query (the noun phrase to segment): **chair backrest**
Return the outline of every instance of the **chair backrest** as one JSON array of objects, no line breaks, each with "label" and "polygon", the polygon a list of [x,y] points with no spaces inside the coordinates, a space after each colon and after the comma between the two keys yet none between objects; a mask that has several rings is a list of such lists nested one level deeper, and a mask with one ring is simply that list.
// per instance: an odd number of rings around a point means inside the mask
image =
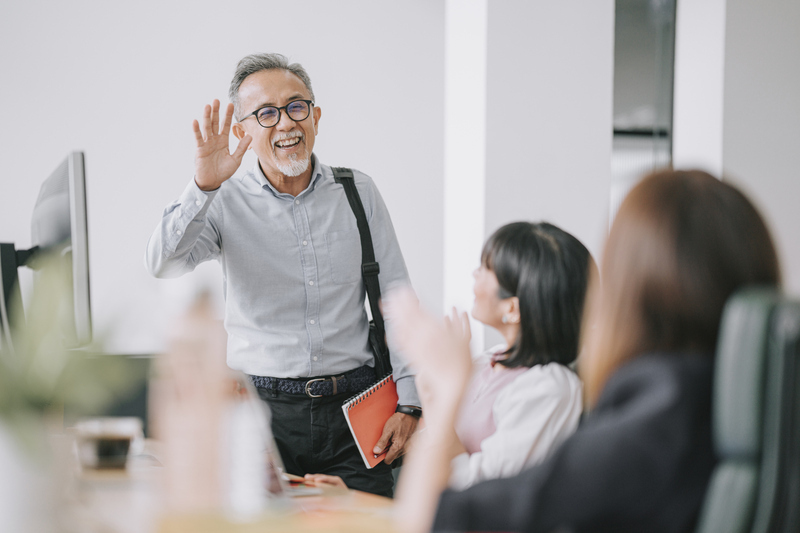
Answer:
[{"label": "chair backrest", "polygon": [[714,445],[719,461],[712,476],[698,523],[696,533],[779,533],[800,531],[800,397],[800,362],[798,358],[798,340],[800,336],[800,304],[787,300],[775,289],[747,289],[731,297],[723,313],[716,355],[713,398],[713,425]]}]

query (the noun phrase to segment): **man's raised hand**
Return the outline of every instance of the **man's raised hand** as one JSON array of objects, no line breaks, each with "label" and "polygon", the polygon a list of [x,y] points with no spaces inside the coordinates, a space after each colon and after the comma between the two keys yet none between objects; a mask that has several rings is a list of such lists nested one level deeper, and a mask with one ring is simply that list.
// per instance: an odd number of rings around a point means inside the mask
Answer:
[{"label": "man's raised hand", "polygon": [[221,184],[232,176],[240,165],[245,152],[253,139],[248,133],[243,136],[233,154],[229,150],[229,139],[234,107],[232,103],[228,104],[224,121],[221,128],[219,122],[219,100],[215,99],[212,105],[206,105],[203,114],[203,124],[202,131],[198,120],[193,121],[193,128],[197,143],[195,165],[196,169],[195,180],[201,190],[210,191],[218,188]]}]

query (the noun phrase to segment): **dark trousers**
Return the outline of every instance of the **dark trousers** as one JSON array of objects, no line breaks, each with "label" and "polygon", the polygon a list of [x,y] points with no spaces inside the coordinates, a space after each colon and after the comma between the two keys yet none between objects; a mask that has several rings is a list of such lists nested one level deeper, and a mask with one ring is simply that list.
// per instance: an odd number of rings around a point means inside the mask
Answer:
[{"label": "dark trousers", "polygon": [[372,469],[367,469],[359,453],[340,406],[353,394],[348,393],[312,398],[304,394],[290,394],[265,388],[258,388],[259,396],[269,405],[272,416],[272,429],[277,446],[287,472],[297,475],[318,473],[340,476],[349,488],[389,497],[393,495],[393,479],[391,467],[382,462]]}]

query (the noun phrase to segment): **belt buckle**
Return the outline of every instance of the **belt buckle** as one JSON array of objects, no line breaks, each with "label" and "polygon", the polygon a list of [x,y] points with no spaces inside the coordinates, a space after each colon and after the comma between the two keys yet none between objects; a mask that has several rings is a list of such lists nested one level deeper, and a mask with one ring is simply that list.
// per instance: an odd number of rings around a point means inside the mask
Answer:
[{"label": "belt buckle", "polygon": [[309,389],[310,385],[314,382],[323,381],[327,378],[316,378],[306,382],[305,387],[305,394],[308,396],[312,398],[316,398],[324,396],[322,394],[318,395],[311,394],[310,390]]}]

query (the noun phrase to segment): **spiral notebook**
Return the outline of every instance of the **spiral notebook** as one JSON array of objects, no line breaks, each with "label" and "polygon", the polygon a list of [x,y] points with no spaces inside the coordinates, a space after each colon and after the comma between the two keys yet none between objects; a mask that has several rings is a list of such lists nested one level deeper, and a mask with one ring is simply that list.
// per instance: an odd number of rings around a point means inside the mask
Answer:
[{"label": "spiral notebook", "polygon": [[350,399],[342,405],[342,409],[351,432],[358,446],[359,452],[367,468],[371,469],[383,460],[385,453],[374,457],[373,448],[380,438],[386,421],[394,414],[398,400],[395,384],[390,374],[383,379],[368,389]]}]

